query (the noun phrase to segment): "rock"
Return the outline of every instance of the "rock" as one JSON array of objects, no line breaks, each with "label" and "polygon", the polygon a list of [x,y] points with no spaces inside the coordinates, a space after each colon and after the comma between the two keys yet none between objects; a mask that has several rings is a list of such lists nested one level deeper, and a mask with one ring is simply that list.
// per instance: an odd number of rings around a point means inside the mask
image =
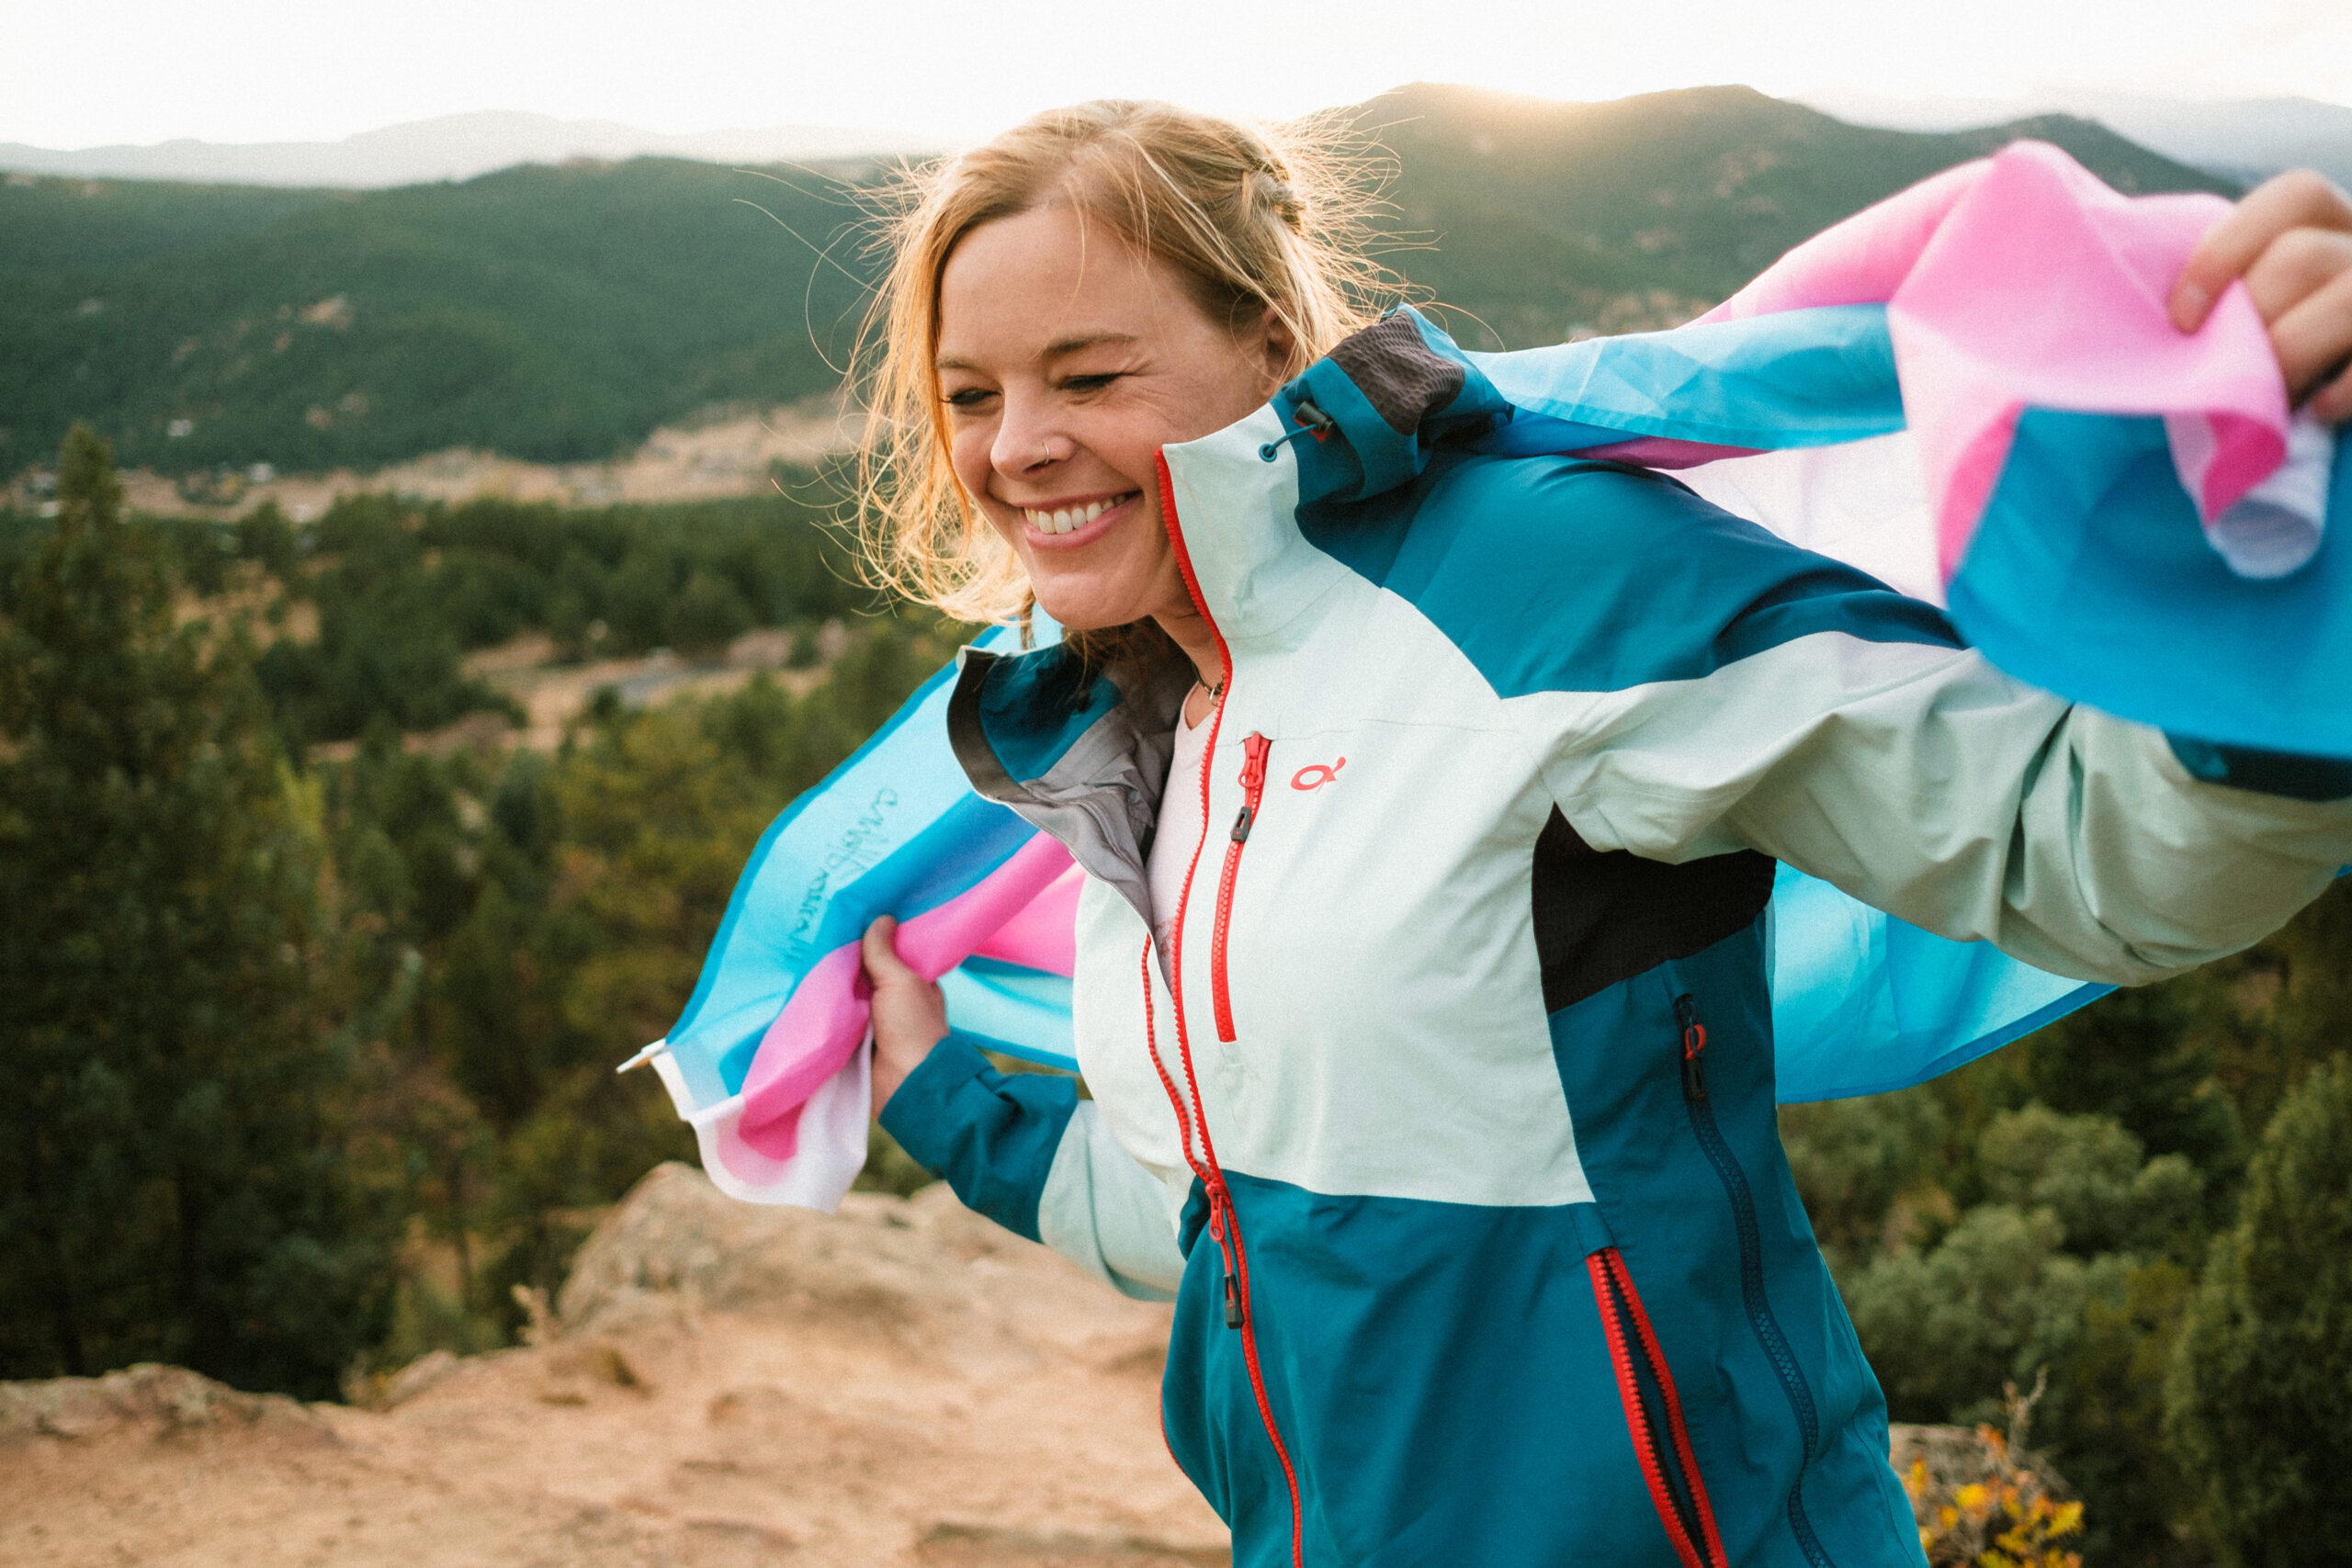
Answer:
[{"label": "rock", "polygon": [[270,1427],[289,1434],[305,1434],[332,1444],[333,1433],[308,1407],[284,1395],[244,1393],[186,1369],[149,1363],[95,1378],[66,1378],[37,1382],[0,1382],[0,1445],[44,1437],[76,1441],[93,1440],[120,1431],[144,1430],[158,1438],[209,1428]]},{"label": "rock", "polygon": [[649,1172],[584,1243],[560,1297],[558,1314],[564,1335],[612,1331],[718,1311],[821,1320],[904,1336],[933,1314],[952,1317],[973,1305],[972,1264],[1026,1245],[962,1208],[943,1183],[906,1200],[877,1194],[851,1193],[836,1216],[797,1208],[752,1206],[725,1197],[697,1169],[672,1162]]},{"label": "rock", "polygon": [[1923,1462],[1926,1485],[1939,1498],[1962,1486],[2012,1473],[2044,1495],[2064,1500],[2075,1495],[2068,1484],[2044,1457],[2026,1450],[2010,1450],[1991,1428],[1900,1423],[1890,1425],[1890,1461],[1898,1476],[1909,1476]]},{"label": "rock", "polygon": [[601,1340],[570,1341],[549,1348],[535,1359],[541,1378],[536,1396],[543,1403],[560,1405],[586,1405],[596,1393],[616,1388],[642,1395],[652,1393],[650,1382],[631,1362],[617,1345]]},{"label": "rock", "polygon": [[375,1404],[376,1408],[390,1409],[444,1382],[460,1370],[462,1363],[457,1356],[446,1349],[436,1349],[411,1362],[390,1379]]},{"label": "rock", "polygon": [[1188,1545],[1134,1535],[1106,1536],[1059,1531],[1039,1531],[944,1521],[934,1524],[917,1542],[916,1558],[920,1563],[939,1568],[1228,1568],[1233,1559],[1228,1547]]},{"label": "rock", "polygon": [[125,1562],[330,1563],[335,1568],[476,1568],[490,1562],[579,1568],[1224,1568],[1227,1532],[1165,1452],[1158,1416],[1158,1375],[1170,1308],[1121,1298],[1041,1247],[963,1211],[944,1186],[908,1199],[854,1193],[838,1216],[737,1204],[691,1168],[655,1170],[604,1219],[529,1343],[467,1357],[427,1356],[368,1384],[347,1408],[240,1393],[172,1368],[0,1388],[0,1564],[117,1568]]}]

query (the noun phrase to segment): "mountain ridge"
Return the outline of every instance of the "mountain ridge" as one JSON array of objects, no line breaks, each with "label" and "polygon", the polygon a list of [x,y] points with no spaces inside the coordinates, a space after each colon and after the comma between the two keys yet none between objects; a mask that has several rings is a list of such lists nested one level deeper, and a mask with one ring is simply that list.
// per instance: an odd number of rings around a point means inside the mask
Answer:
[{"label": "mountain ridge", "polygon": [[[786,403],[835,387],[874,276],[873,170],[732,170],[696,161],[641,158],[616,164],[524,164],[460,182],[360,191],[8,177],[0,198],[0,473],[43,461],[74,417],[93,419],[129,464],[178,475],[267,462],[281,471],[367,468],[461,445],[549,463],[600,460],[712,405]],[[1414,298],[1434,300],[1468,346],[1488,348],[1668,325],[1695,314],[1810,234],[1899,188],[2021,134],[2044,136],[2123,191],[2231,188],[2086,121],[2055,118],[1952,135],[1862,128],[1742,87],[1690,89],[1581,106],[1420,83],[1345,110],[1394,160],[1379,249]]]},{"label": "mountain ridge", "polygon": [[668,156],[726,164],[826,164],[936,152],[940,140],[891,130],[787,124],[670,135],[612,120],[563,118],[521,111],[492,110],[437,117],[388,126],[334,141],[221,144],[186,137],[152,144],[119,144],[60,151],[15,142],[0,143],[0,170],[61,176],[364,189],[468,179],[524,164],[558,164],[577,159],[616,161],[640,156]]},{"label": "mountain ridge", "polygon": [[2120,93],[2049,92],[2000,99],[1972,98],[1901,100],[1861,94],[1809,94],[1801,100],[1850,122],[1901,130],[1951,130],[2059,112],[2093,119],[2169,158],[2248,184],[2289,167],[2311,166],[2352,189],[2352,107],[2298,96],[2201,102]]}]

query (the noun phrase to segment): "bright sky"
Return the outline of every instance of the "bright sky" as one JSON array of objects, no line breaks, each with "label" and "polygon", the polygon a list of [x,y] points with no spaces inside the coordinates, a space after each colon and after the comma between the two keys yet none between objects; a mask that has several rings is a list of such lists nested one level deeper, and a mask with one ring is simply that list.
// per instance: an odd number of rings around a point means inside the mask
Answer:
[{"label": "bright sky", "polygon": [[2296,94],[2352,104],[2352,0],[399,0],[398,4],[320,4],[318,0],[0,0],[0,139],[60,148],[193,137],[218,141],[323,140],[441,114],[497,108],[618,120],[669,133],[788,122],[898,129],[957,138],[986,134],[1036,108],[1088,96],[1152,95],[1221,112],[1275,115],[1358,100],[1415,78],[1471,83],[1555,98],[1597,99],[1673,86],[1740,81],[1784,96],[1839,89],[1904,96],[2004,96],[2046,87],[2093,88],[2204,98]]}]

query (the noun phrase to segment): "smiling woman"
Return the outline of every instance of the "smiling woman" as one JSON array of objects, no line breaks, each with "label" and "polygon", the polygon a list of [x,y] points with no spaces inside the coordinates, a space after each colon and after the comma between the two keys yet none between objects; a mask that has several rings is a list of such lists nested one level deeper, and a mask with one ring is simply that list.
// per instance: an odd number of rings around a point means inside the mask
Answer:
[{"label": "smiling woman", "polygon": [[[1170,1452],[1233,1527],[1236,1564],[1833,1568],[1920,1560],[1908,1505],[1889,1467],[1885,1406],[1806,1222],[1778,1138],[1770,906],[1782,864],[1928,931],[2077,979],[2131,985],[2245,947],[2320,892],[2352,853],[2352,764],[2180,741],[2025,685],[1992,665],[1938,609],[1718,509],[1661,474],[1533,440],[1521,447],[1490,370],[1411,311],[1371,321],[1372,277],[1329,164],[1238,127],[1159,106],[1102,102],[1038,118],[922,178],[877,320],[865,526],[878,570],[910,593],[975,620],[1049,613],[1068,637],[1025,652],[968,650],[944,703],[947,741],[972,790],[1046,834],[1042,864],[1082,869],[1069,930],[1072,1034],[1091,1099],[1065,1077],[1000,1075],[876,919],[859,953],[871,993],[871,1098],[888,1132],[969,1204],[1123,1291],[1176,1301],[1161,1406]],[[2286,186],[2214,226],[2164,344],[2244,273],[2294,394],[2327,418],[2331,367],[2352,342],[2352,212],[2333,191]]]},{"label": "smiling woman", "polygon": [[1336,127],[1310,121],[1266,131],[1159,104],[1101,101],[1038,116],[919,185],[888,237],[894,260],[867,334],[867,397],[877,422],[860,478],[867,554],[891,585],[971,620],[1001,622],[1037,602],[1096,656],[1112,657],[1151,631],[1156,612],[1190,613],[1159,521],[1156,451],[1230,423],[1374,316],[1385,275],[1366,255],[1365,194]]}]

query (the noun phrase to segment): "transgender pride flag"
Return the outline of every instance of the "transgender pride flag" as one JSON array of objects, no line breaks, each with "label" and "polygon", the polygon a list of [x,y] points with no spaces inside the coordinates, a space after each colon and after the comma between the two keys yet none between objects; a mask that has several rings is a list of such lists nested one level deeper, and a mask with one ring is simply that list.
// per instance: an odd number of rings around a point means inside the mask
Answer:
[{"label": "transgender pride flag", "polygon": [[[2225,205],[2212,197],[2120,197],[2052,147],[2023,142],[1918,185],[1807,242],[1700,321],[1668,332],[1471,357],[1513,407],[1510,420],[1474,445],[1502,455],[1580,454],[1670,468],[1716,503],[1949,609],[1965,637],[2010,674],[2070,698],[2213,744],[2352,760],[2352,482],[2333,436],[2291,416],[2262,323],[2242,288],[2232,289],[2197,334],[2177,333],[2164,305],[2181,264]],[[942,983],[953,1022],[1039,1063],[1071,1068],[1069,980],[1078,873],[1059,846],[969,790],[946,740],[950,671],[941,671],[859,752],[782,815],[752,852],[692,998],[666,1038],[644,1051],[698,1135],[706,1168],[721,1189],[748,1201],[832,1207],[864,1160],[869,1097],[857,937],[876,915],[898,915],[901,955]],[[1773,894],[1773,986],[1781,1099],[1796,1101],[1883,1091],[1925,1081],[2037,1028],[2105,991],[1921,931],[1784,867]],[[1001,627],[978,646],[1012,647]]]}]

